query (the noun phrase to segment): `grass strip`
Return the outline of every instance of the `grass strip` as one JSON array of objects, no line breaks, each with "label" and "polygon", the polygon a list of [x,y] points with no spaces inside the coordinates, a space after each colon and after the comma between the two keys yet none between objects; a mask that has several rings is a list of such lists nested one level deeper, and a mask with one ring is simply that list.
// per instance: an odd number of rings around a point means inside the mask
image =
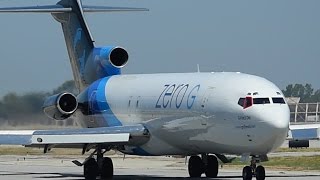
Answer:
[{"label": "grass strip", "polygon": [[[300,156],[294,157],[296,156],[279,157],[275,157],[269,158],[269,161],[260,163],[267,168],[281,170],[290,170],[294,171],[311,170],[320,170],[320,156],[316,155],[317,156]],[[242,162],[241,163],[240,158],[236,158],[232,163],[223,165],[223,166],[228,167],[237,167],[241,168],[245,166],[251,164],[248,162]]]}]

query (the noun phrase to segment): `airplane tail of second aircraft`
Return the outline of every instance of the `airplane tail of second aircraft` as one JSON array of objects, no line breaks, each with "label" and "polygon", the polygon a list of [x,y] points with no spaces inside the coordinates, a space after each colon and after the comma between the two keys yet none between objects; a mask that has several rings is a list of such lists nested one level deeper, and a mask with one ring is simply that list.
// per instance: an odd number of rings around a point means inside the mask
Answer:
[{"label": "airplane tail of second aircraft", "polygon": [[82,5],[81,0],[61,0],[55,5],[22,7],[0,8],[0,12],[21,13],[19,12],[28,13],[51,13],[54,18],[61,23],[69,56],[74,78],[77,88],[81,91],[94,81],[100,78],[111,75],[120,74],[120,69],[128,62],[128,54],[125,49],[117,46],[95,47],[94,41],[84,18],[84,12],[107,12],[130,11],[147,11],[147,9],[141,8],[108,7],[104,6],[88,6]]}]

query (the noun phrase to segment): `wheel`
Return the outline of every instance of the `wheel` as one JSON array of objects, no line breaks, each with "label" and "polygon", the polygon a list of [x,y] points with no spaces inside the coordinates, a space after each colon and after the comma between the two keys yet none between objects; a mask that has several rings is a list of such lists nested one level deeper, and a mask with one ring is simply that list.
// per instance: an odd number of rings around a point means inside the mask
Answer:
[{"label": "wheel", "polygon": [[258,166],[256,169],[256,179],[259,180],[265,180],[265,168],[262,166]]},{"label": "wheel", "polygon": [[111,179],[113,176],[113,163],[111,159],[112,158],[104,157],[103,159],[101,171],[101,179]]},{"label": "wheel", "polygon": [[204,163],[203,163],[201,158],[198,156],[191,156],[189,160],[188,166],[188,170],[190,177],[201,177],[201,175],[204,171]]},{"label": "wheel", "polygon": [[252,168],[249,166],[245,166],[243,169],[242,175],[243,179],[244,180],[251,180],[252,178]]},{"label": "wheel", "polygon": [[94,158],[90,158],[84,165],[84,176],[86,180],[95,180],[98,174],[98,165]]},{"label": "wheel", "polygon": [[218,161],[216,157],[212,155],[209,155],[207,158],[207,164],[205,170],[206,177],[213,178],[217,177],[218,173],[218,165],[219,167]]}]

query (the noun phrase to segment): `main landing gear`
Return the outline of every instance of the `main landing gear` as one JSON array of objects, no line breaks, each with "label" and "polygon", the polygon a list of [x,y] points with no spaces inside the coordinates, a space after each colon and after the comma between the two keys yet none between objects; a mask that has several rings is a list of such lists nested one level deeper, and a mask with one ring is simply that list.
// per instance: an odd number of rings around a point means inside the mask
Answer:
[{"label": "main landing gear", "polygon": [[244,166],[242,174],[243,180],[251,180],[253,176],[255,176],[257,180],[265,180],[265,168],[262,166],[261,165],[257,166],[256,164],[260,162],[260,159],[254,156],[253,156],[251,161],[251,165],[249,166]]},{"label": "main landing gear", "polygon": [[[101,148],[97,148],[95,152],[91,155],[89,157],[84,163],[84,174],[85,180],[94,180],[99,176],[101,177],[99,178],[104,180],[108,179],[112,179],[113,175],[113,164],[111,158],[105,157],[103,157],[103,154],[108,150],[104,151],[103,152]],[[97,158],[93,158],[93,157],[95,154]]]},{"label": "main landing gear", "polygon": [[201,177],[202,174],[205,173],[206,177],[214,178],[217,177],[218,173],[218,161],[215,155],[202,154],[201,157],[197,156],[191,156],[189,160],[188,167],[188,169],[190,177]]}]

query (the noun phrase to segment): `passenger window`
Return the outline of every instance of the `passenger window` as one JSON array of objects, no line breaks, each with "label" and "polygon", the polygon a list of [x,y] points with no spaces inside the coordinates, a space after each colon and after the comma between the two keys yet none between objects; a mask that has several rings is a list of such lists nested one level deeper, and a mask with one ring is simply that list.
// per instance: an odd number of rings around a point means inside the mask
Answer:
[{"label": "passenger window", "polygon": [[254,98],[253,100],[253,104],[270,104],[270,102],[269,98]]},{"label": "passenger window", "polygon": [[280,98],[272,98],[273,103],[278,104],[285,104],[285,100],[283,98],[279,97]]}]

